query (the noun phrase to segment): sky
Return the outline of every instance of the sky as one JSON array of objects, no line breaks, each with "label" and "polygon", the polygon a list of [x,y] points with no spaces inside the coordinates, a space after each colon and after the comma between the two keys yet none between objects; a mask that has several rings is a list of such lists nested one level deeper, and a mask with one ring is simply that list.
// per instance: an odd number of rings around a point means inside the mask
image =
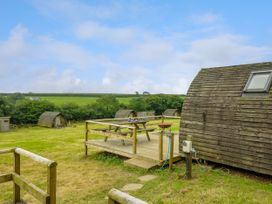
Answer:
[{"label": "sky", "polygon": [[0,92],[91,93],[131,93],[140,92],[185,94],[192,81],[201,68],[260,62],[272,61],[272,1],[266,0],[253,1],[243,0],[238,1],[230,0],[226,1],[210,0],[120,0],[45,0],[10,0],[0,2]]}]

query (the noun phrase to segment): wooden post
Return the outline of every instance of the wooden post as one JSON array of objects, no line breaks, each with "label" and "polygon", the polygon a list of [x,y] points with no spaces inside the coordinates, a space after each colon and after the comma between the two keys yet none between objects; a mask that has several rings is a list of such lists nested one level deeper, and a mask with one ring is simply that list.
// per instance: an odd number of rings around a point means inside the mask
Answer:
[{"label": "wooden post", "polygon": [[159,160],[162,161],[163,159],[163,141],[164,127],[161,131],[161,133],[159,139]]},{"label": "wooden post", "polygon": [[169,166],[169,170],[172,170],[173,165],[173,161],[174,147],[174,133],[171,133],[170,138],[171,142],[170,147],[170,153]]},{"label": "wooden post", "polygon": [[137,152],[137,130],[135,127],[133,130],[133,154],[136,154]]},{"label": "wooden post", "polygon": [[[20,175],[20,155],[18,153],[14,152],[14,172],[19,175]],[[20,200],[20,187],[16,184],[14,182],[13,186],[14,184],[13,191],[13,199],[14,203],[20,202],[21,198]]]},{"label": "wooden post", "polygon": [[47,187],[47,192],[50,196],[50,204],[56,204],[56,168],[57,164],[58,163],[54,162],[48,166],[48,170]]},{"label": "wooden post", "polygon": [[164,123],[164,116],[162,115],[161,119],[161,123]]},{"label": "wooden post", "polygon": [[143,126],[145,130],[145,131],[148,141],[150,141],[150,137],[148,131],[146,131],[146,126],[143,122]]},{"label": "wooden post", "polygon": [[[185,153],[186,165],[185,179],[191,179],[192,177],[192,154],[191,152],[189,153]],[[191,141],[192,141],[192,138],[189,134],[186,139],[186,140]]]},{"label": "wooden post", "polygon": [[89,133],[88,126],[88,122],[85,122],[85,156],[87,156],[88,152],[88,147],[86,143],[88,140],[88,131]]}]

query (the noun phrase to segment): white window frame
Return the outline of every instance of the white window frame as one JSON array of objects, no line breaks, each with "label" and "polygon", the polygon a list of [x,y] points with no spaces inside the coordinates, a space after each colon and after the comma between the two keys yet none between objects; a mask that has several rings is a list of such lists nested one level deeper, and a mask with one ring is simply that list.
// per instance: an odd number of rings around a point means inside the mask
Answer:
[{"label": "white window frame", "polygon": [[[244,92],[249,93],[268,93],[270,89],[272,77],[272,70],[267,70],[265,71],[255,71],[251,72],[251,73],[244,89]],[[269,73],[269,77],[264,88],[262,89],[250,89],[248,88],[255,74],[263,74],[261,73],[265,74]]]}]

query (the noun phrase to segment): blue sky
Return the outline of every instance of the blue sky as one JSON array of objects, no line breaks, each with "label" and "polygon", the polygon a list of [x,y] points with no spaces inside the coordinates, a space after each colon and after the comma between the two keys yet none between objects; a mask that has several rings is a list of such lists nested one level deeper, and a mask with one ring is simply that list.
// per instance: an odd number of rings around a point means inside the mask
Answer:
[{"label": "blue sky", "polygon": [[0,76],[1,81],[0,92],[103,92],[130,93],[146,91],[153,93],[172,93],[185,94],[194,77],[201,68],[208,67],[257,62],[272,61],[272,3],[268,1],[226,1],[176,0],[162,1],[157,0],[141,1],[109,1],[42,0],[10,0],[1,2],[0,13]]}]

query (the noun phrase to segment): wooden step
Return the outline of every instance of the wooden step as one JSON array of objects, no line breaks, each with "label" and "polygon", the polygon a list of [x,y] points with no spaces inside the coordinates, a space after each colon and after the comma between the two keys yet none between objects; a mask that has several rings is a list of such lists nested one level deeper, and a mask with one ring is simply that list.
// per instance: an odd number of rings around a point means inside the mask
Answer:
[{"label": "wooden step", "polygon": [[147,170],[159,165],[159,163],[151,160],[139,158],[133,158],[126,160],[124,163],[130,166],[136,167],[135,166],[140,168],[147,169]]}]

